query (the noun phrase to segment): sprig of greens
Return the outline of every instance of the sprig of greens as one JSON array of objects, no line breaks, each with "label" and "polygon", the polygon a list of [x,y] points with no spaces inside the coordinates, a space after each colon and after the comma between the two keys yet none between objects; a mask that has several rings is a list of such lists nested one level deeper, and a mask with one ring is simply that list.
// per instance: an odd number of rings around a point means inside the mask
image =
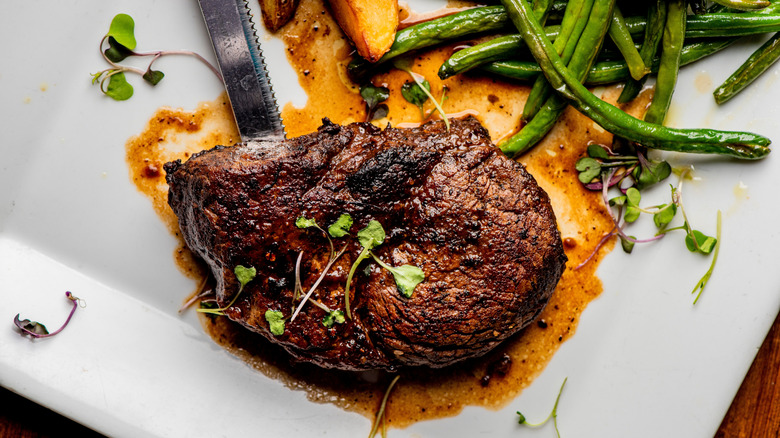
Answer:
[{"label": "sprig of greens", "polygon": [[698,301],[713,272],[718,257],[721,239],[721,225],[722,221],[720,209],[717,213],[716,237],[716,241],[713,252],[712,260],[709,268],[693,289],[691,293],[693,294],[698,291],[693,302],[694,306]]},{"label": "sprig of greens", "polygon": [[371,251],[384,242],[386,235],[382,226],[377,220],[371,220],[366,227],[360,230],[357,234],[358,239],[363,249],[353,264],[349,272],[345,289],[345,306],[347,317],[351,319],[351,312],[349,302],[349,291],[354,274],[361,262],[370,256],[381,266],[391,272],[394,278],[396,285],[403,296],[407,298],[411,297],[417,285],[425,279],[423,271],[418,267],[410,265],[405,265],[398,267],[393,267],[381,261],[382,260]]},{"label": "sprig of greens", "polygon": [[238,264],[234,269],[234,274],[240,285],[238,292],[233,297],[227,306],[220,308],[212,308],[202,307],[196,310],[197,312],[215,315],[224,316],[224,311],[230,308],[237,300],[246,285],[254,279],[257,273],[256,268],[252,267],[248,268]]},{"label": "sprig of greens", "polygon": [[360,86],[360,94],[366,105],[366,123],[376,119],[380,119],[387,116],[389,110],[387,105],[382,103],[389,98],[389,89],[385,87],[377,87],[370,83]]},{"label": "sprig of greens", "polygon": [[15,316],[13,321],[15,326],[19,329],[21,334],[29,336],[33,338],[45,338],[54,336],[61,332],[70,322],[74,314],[77,307],[85,307],[86,305],[84,301],[73,295],[70,291],[66,291],[65,297],[72,302],[72,308],[67,318],[60,328],[55,331],[50,333],[44,324],[26,319],[20,319],[20,313]]},{"label": "sprig of greens", "polygon": [[568,378],[565,378],[560,388],[551,412],[543,421],[536,423],[529,423],[526,418],[521,412],[517,411],[518,419],[518,423],[530,427],[538,427],[546,424],[551,418],[558,438],[560,438],[560,434],[557,423],[557,410],[561,395]]},{"label": "sprig of greens", "polygon": [[[390,383],[387,388],[385,392],[375,417],[374,423],[370,432],[367,438],[374,438],[376,434],[379,429],[380,424],[385,424],[385,412],[388,399],[391,392],[394,387],[400,378],[400,375],[396,375]],[[382,436],[386,435],[383,432]]]},{"label": "sprig of greens", "polygon": [[[393,66],[398,69],[404,71],[409,74],[414,82],[417,86],[416,90],[420,91],[430,99],[441,116],[448,131],[449,131],[450,125],[448,118],[441,105],[430,92],[430,83],[426,89],[425,83],[428,81],[424,77],[412,71],[411,68],[412,62],[410,58],[400,57],[393,60]],[[442,100],[443,103],[444,98]]]},{"label": "sprig of greens", "polygon": [[352,279],[357,268],[362,261],[369,257],[370,250],[380,245],[385,240],[385,233],[380,223],[372,219],[366,227],[360,230],[357,234],[358,239],[363,249],[351,267],[347,279],[345,289],[345,308],[347,317],[350,319],[352,318],[350,307],[350,297],[349,293]]},{"label": "sprig of greens", "polygon": [[[679,174],[679,182],[677,187],[671,186],[671,202],[644,209],[640,204],[642,198],[640,190],[666,179],[673,171],[667,162],[648,160],[641,148],[635,147],[633,155],[619,155],[603,145],[589,145],[586,157],[579,159],[575,166],[579,174],[578,178],[588,189],[601,191],[603,200],[613,220],[614,227],[596,246],[591,254],[574,269],[579,269],[591,260],[601,247],[613,236],[618,236],[624,252],[631,253],[636,243],[644,243],[658,240],[671,231],[680,230],[685,231],[684,243],[689,251],[707,255],[713,253],[718,246],[720,238],[709,236],[691,226],[683,205],[682,196],[683,182],[691,169],[683,169]],[[654,237],[640,240],[626,233],[624,229],[626,224],[635,222],[643,213],[652,215],[658,231]],[[694,290],[700,293],[710,276],[714,267],[714,259],[710,269]],[[684,224],[671,228],[667,228],[679,210],[682,215]],[[608,198],[608,190],[613,187],[619,189],[621,194],[612,198]],[[721,226],[718,221],[718,235]]]},{"label": "sprig of greens", "polygon": [[341,313],[340,311],[330,309],[329,307],[311,297],[314,292],[325,277],[327,273],[340,256],[346,251],[347,245],[345,245],[338,253],[334,253],[334,246],[331,237],[338,238],[348,235],[352,226],[353,220],[349,214],[342,214],[334,223],[329,226],[327,231],[320,227],[313,218],[309,219],[304,216],[300,216],[296,221],[296,227],[303,229],[314,227],[322,232],[325,236],[329,243],[330,249],[330,254],[328,262],[316,281],[305,295],[296,308],[295,302],[303,291],[300,275],[300,268],[303,252],[300,252],[296,262],[295,273],[295,287],[293,295],[293,305],[294,309],[292,314],[291,321],[295,319],[302,309],[306,302],[310,302],[322,309],[327,313],[323,323],[326,327],[332,327],[334,323],[344,323],[343,313],[340,318],[336,312]]},{"label": "sprig of greens", "polygon": [[[150,85],[157,85],[165,76],[163,72],[152,69],[153,63],[162,56],[169,55],[184,55],[194,57],[206,65],[221,81],[222,77],[219,71],[204,58],[195,52],[182,50],[166,51],[138,52],[134,51],[137,44],[134,32],[135,23],[131,16],[121,13],[113,18],[108,31],[100,41],[100,50],[104,60],[112,67],[91,74],[93,84],[99,84],[101,92],[114,99],[120,101],[129,99],[134,93],[134,89],[127,81],[125,73],[132,73],[140,75]],[[145,57],[152,56],[146,70],[117,64],[130,56]]]}]

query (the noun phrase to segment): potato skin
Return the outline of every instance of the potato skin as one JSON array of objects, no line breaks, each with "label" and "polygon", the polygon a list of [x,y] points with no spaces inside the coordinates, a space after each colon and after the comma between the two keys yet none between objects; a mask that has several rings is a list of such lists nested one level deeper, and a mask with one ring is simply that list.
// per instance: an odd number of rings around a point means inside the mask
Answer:
[{"label": "potato skin", "polygon": [[298,0],[259,0],[264,24],[270,31],[275,32],[290,20],[294,14],[296,8],[298,4]]},{"label": "potato skin", "polygon": [[398,0],[328,0],[334,17],[341,28],[354,45],[360,56],[371,62],[376,62],[389,50],[395,39],[395,35],[398,24]]}]

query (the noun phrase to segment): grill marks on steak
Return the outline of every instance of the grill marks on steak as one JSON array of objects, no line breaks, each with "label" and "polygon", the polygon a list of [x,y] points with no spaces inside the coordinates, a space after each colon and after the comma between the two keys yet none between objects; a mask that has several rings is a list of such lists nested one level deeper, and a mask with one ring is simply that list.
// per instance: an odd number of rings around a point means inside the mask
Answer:
[{"label": "grill marks on steak", "polygon": [[[409,365],[443,366],[485,353],[532,321],[544,307],[562,273],[566,260],[548,197],[520,164],[508,159],[493,146],[485,129],[475,119],[453,120],[449,133],[441,121],[414,128],[381,130],[369,124],[334,125],[328,121],[315,133],[279,143],[258,143],[204,151],[185,162],[166,163],[170,202],[188,246],[208,263],[217,280],[217,299],[225,306],[239,288],[232,269],[237,265],[254,266],[259,272],[227,314],[232,319],[284,346],[294,357],[324,366],[346,369],[392,368]],[[280,337],[271,335],[263,314],[270,308],[291,316],[295,261],[303,250],[301,277],[305,292],[316,280],[328,260],[328,243],[317,229],[298,230],[293,223],[299,216],[313,217],[324,228],[344,213],[349,213],[355,221],[353,234],[374,218],[383,225],[388,238],[373,252],[391,266],[410,264],[420,267],[427,276],[409,299],[399,295],[391,274],[369,259],[356,272],[350,296],[353,319],[326,329],[321,322],[325,312],[309,303]],[[355,237],[335,239],[336,251],[346,244],[347,248],[313,295],[330,308],[344,310],[344,288],[348,271],[361,249]]]}]

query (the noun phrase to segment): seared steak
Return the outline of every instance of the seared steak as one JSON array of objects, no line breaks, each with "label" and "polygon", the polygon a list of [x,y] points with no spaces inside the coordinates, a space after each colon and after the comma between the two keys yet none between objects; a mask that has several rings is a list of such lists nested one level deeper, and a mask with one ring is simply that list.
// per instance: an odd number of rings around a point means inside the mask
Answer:
[{"label": "seared steak", "polygon": [[[340,127],[326,120],[316,133],[276,143],[260,142],[203,151],[184,162],[166,163],[170,206],[176,214],[187,245],[209,265],[217,281],[216,295],[219,306],[226,306],[240,289],[233,271],[237,265],[256,268],[257,274],[226,313],[232,319],[280,344],[298,359],[328,367],[357,370],[421,365],[439,367],[483,354],[531,322],[544,308],[564,269],[566,258],[548,197],[521,165],[505,157],[491,142],[487,132],[474,117],[453,121],[449,132],[441,121],[410,129],[380,129],[363,122]],[[347,247],[312,296],[330,309],[345,310],[344,290],[348,272],[362,249],[354,233],[376,219],[388,234],[386,240],[372,252],[392,267],[407,264],[420,267],[426,276],[409,299],[400,294],[392,275],[369,257],[359,267],[350,288],[351,319],[327,328],[322,321],[327,312],[309,302],[291,323],[296,262],[301,251],[300,279],[305,291],[318,279],[331,254],[325,235],[315,228],[300,229],[295,225],[297,217],[313,218],[324,229],[346,212],[355,220],[350,235],[333,241],[337,250]],[[265,316],[267,310],[280,310],[287,320],[283,334],[273,336]]]}]

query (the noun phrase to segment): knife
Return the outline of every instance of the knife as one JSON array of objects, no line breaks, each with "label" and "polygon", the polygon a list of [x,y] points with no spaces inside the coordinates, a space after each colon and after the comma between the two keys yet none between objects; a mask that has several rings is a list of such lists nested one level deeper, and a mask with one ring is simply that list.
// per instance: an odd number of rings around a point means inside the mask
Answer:
[{"label": "knife", "polygon": [[272,89],[247,0],[198,0],[209,33],[238,128],[243,142],[262,139],[284,139],[284,129],[274,94]]}]

